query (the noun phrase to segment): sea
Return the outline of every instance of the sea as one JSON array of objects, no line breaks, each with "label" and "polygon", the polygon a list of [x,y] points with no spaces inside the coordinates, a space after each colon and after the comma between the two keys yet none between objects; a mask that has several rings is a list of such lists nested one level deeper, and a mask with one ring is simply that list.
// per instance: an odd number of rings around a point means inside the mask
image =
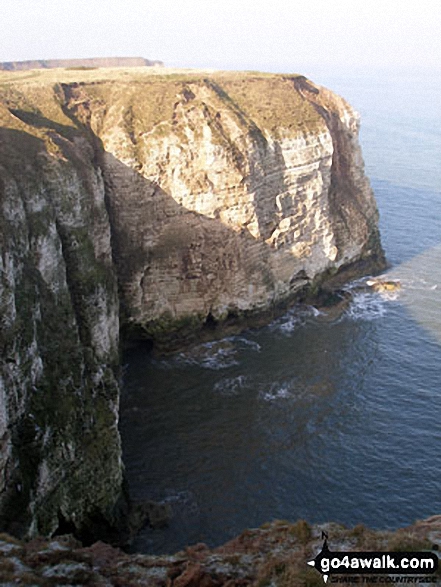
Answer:
[{"label": "sea", "polygon": [[172,516],[167,528],[144,528],[133,543],[133,551],[149,553],[171,553],[197,542],[218,546],[248,528],[276,519],[322,524],[332,520],[350,526],[362,524],[379,529],[394,529],[441,512],[441,100],[441,76],[426,72],[364,71],[315,72],[310,78],[344,96],[362,116],[360,136],[366,168],[379,206],[381,237],[390,267],[384,275],[402,282],[400,291],[379,293],[354,290],[353,301],[343,314],[331,320],[313,307],[295,307],[268,326],[194,348],[163,359],[154,358],[143,348],[132,349],[124,356],[124,380],[120,422],[125,468],[134,501],[151,499],[169,505]]}]

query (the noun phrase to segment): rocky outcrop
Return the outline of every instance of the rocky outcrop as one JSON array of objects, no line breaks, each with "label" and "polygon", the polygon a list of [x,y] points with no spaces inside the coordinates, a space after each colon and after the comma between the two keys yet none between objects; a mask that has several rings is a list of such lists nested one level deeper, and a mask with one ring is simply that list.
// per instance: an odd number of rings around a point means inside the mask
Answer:
[{"label": "rocky outcrop", "polygon": [[245,325],[251,320],[270,317],[296,299],[316,295],[325,285],[384,265],[377,225],[378,215],[357,142],[358,116],[344,100],[298,76],[237,74],[137,75],[131,79],[100,79],[54,85],[41,74],[37,80],[8,78],[0,90],[1,305],[0,452],[0,525],[16,533],[47,534],[69,529],[82,537],[91,528],[101,532],[115,524],[123,506],[121,453],[118,431],[118,348],[120,327],[127,337],[144,338],[163,349]]},{"label": "rocky outcrop", "polygon": [[111,57],[107,58],[94,58],[72,59],[29,60],[23,61],[0,62],[0,70],[9,71],[24,71],[34,69],[71,68],[83,68],[126,67],[163,66],[163,62],[155,60],[150,60],[139,57]]},{"label": "rocky outcrop", "polygon": [[[327,533],[331,552],[371,551],[390,552],[437,551],[441,545],[441,529],[440,516],[435,516],[405,529],[394,531],[372,531],[360,525],[350,529],[334,524],[311,526],[301,520],[295,523],[278,521],[245,532],[225,545],[211,550],[204,544],[197,544],[173,555],[152,556],[146,555],[129,555],[100,542],[85,549],[71,537],[66,536],[48,541],[37,538],[27,543],[19,542],[6,535],[0,535],[0,574],[8,584],[31,584],[46,587],[65,584],[128,587],[142,586],[161,587],[238,587],[271,585],[278,587],[320,586],[325,584],[320,573],[306,564],[321,551],[323,545],[322,530]],[[422,572],[410,577],[382,575],[366,576],[365,582],[360,575],[339,575],[341,582],[356,583],[422,583],[441,584],[439,574],[426,575]],[[330,582],[338,582],[338,577],[333,575]]]}]

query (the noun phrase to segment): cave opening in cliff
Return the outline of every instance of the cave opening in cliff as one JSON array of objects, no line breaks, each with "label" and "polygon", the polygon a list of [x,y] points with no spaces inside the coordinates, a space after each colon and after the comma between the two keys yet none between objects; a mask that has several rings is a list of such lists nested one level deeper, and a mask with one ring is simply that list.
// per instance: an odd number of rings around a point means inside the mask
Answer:
[{"label": "cave opening in cliff", "polygon": [[209,312],[206,318],[204,325],[204,329],[209,330],[215,330],[217,326],[218,322],[214,317],[211,312]]}]

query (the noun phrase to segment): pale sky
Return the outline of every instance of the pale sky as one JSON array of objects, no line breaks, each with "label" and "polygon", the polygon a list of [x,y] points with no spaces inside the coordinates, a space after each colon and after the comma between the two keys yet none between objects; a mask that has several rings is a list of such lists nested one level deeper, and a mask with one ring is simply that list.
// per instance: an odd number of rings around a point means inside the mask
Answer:
[{"label": "pale sky", "polygon": [[213,0],[52,0],[0,0],[2,6],[0,24],[0,61],[35,59],[113,56],[137,56],[163,60],[168,66],[279,71],[299,71],[309,66],[336,67],[391,67],[441,69],[441,0]]}]

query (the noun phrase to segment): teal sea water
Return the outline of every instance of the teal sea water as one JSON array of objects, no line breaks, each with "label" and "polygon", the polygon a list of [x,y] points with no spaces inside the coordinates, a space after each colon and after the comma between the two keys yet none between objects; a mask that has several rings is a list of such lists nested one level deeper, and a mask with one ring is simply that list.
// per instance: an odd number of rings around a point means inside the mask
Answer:
[{"label": "teal sea water", "polygon": [[382,239],[391,268],[387,274],[402,281],[403,288],[394,295],[358,294],[343,316],[331,323],[312,308],[294,309],[267,327],[197,348],[162,361],[152,359],[142,348],[126,354],[121,419],[124,459],[133,497],[170,503],[174,515],[167,530],[143,529],[133,548],[143,552],[173,552],[188,544],[202,541],[216,546],[244,530],[274,519],[305,519],[311,522],[337,521],[350,525],[361,523],[378,528],[396,528],[441,511],[441,140],[440,75],[351,74],[310,76],[347,98],[362,115],[361,141],[367,170],[380,208]]}]

